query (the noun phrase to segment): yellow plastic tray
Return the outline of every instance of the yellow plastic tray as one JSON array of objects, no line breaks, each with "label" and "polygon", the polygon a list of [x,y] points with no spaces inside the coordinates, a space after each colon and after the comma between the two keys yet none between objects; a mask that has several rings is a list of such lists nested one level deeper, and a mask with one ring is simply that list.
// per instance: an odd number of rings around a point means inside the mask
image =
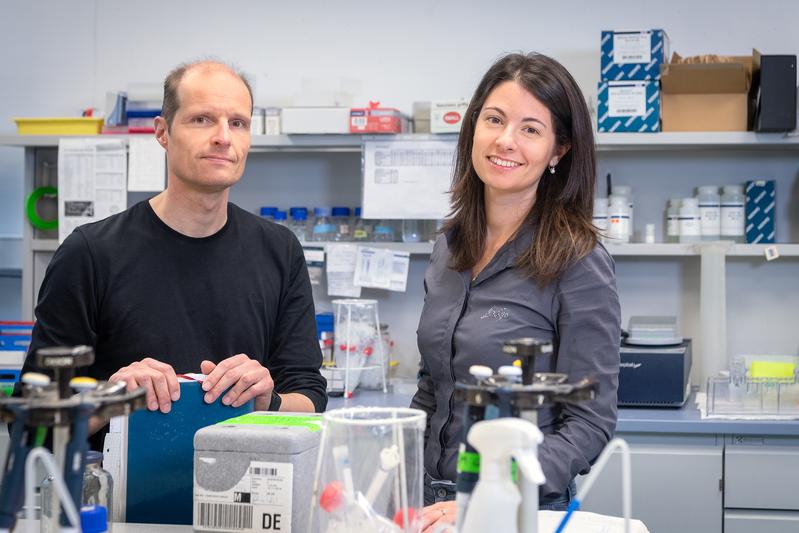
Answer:
[{"label": "yellow plastic tray", "polygon": [[19,135],[98,135],[102,130],[104,119],[93,117],[44,117],[40,118],[15,118]]}]

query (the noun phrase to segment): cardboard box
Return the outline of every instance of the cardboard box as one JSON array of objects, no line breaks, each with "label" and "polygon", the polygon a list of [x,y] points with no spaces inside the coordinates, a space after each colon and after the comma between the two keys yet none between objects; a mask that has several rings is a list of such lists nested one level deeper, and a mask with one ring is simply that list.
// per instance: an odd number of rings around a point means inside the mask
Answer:
[{"label": "cardboard box", "polygon": [[746,182],[745,191],[745,208],[746,218],[745,225],[746,241],[751,244],[762,243],[775,243],[775,209],[776,201],[775,180],[754,180]]},{"label": "cardboard box", "polygon": [[668,38],[664,30],[657,30],[607,31],[601,31],[601,81],[638,80],[656,80],[660,78],[661,72],[660,68],[668,56]]},{"label": "cardboard box", "polygon": [[598,83],[598,121],[597,128],[599,132],[660,132],[660,91],[657,82],[635,81],[627,81],[621,82],[607,81]]},{"label": "cardboard box", "polygon": [[461,99],[459,100],[444,100],[431,102],[430,113],[430,131],[433,133],[459,133],[469,102],[465,100]]},{"label": "cardboard box", "polygon": [[349,134],[349,117],[350,109],[346,107],[286,107],[281,109],[281,127],[284,134]]},{"label": "cardboard box", "polygon": [[796,88],[797,82],[797,55],[756,55],[757,72],[759,72],[759,79],[756,103],[756,111],[755,130],[761,132],[782,132],[791,131],[796,128],[797,94]]},{"label": "cardboard box", "polygon": [[379,107],[379,102],[370,102],[368,108],[353,108],[350,110],[349,129],[349,133],[364,134],[373,134],[390,133],[394,134],[407,132],[408,120],[398,109],[392,108],[383,108]]},{"label": "cardboard box", "polygon": [[716,62],[694,63],[687,63],[675,52],[671,62],[662,67],[661,85],[662,119],[662,131],[746,131],[750,122],[751,94],[754,65],[752,56],[719,57],[708,56],[720,60]]}]

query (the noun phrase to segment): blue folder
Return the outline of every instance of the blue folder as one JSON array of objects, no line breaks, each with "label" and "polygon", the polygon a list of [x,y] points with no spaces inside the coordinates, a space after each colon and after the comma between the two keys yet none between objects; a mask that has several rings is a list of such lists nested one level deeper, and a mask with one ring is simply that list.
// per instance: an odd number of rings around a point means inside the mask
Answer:
[{"label": "blue folder", "polygon": [[204,392],[199,382],[181,382],[181,396],[177,402],[173,402],[170,413],[164,414],[159,411],[139,410],[130,415],[128,427],[128,456],[126,510],[126,521],[134,523],[192,524],[193,476],[193,440],[195,432],[201,428],[253,411],[253,401],[238,408],[223,405],[219,399],[210,405],[203,401]]}]

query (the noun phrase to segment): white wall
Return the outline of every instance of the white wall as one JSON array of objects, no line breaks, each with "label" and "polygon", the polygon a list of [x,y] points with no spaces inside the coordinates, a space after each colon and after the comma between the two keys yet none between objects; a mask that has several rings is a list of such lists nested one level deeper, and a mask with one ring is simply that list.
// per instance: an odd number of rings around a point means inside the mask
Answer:
[{"label": "white wall", "polygon": [[[13,133],[12,116],[76,115],[84,107],[103,105],[106,91],[126,90],[128,82],[160,83],[167,71],[181,61],[209,55],[231,60],[254,77],[257,104],[342,103],[360,104],[376,99],[409,112],[413,101],[469,95],[487,66],[505,51],[536,50],[552,55],[570,69],[589,98],[594,98],[599,68],[599,36],[601,29],[664,28],[671,37],[671,48],[685,55],[705,53],[746,54],[755,46],[763,53],[799,53],[795,22],[799,19],[799,3],[792,0],[755,2],[735,0],[648,2],[643,0],[547,2],[527,0],[487,2],[406,0],[402,2],[348,1],[267,2],[259,0],[222,2],[214,1],[10,0],[0,6],[0,133]],[[626,319],[632,310],[652,313],[651,301],[665,302],[660,312],[682,312],[689,321],[696,316],[694,269],[690,261],[656,263],[652,268],[668,282],[659,285],[661,298],[649,298],[644,291],[653,271],[626,259],[619,262],[620,286]],[[654,185],[640,176],[655,167],[657,176],[667,175],[672,167],[661,159],[651,163],[645,156],[614,155],[602,160],[601,168],[636,186],[638,204],[652,207],[656,221],[671,190]],[[250,202],[290,204],[293,193],[279,179],[296,170],[295,162],[261,157],[251,165],[234,198],[247,204],[248,192],[260,191]],[[21,234],[21,201],[22,149],[0,148],[0,234]],[[394,308],[395,335],[401,337],[409,369],[415,355],[413,334],[421,296],[418,285],[425,261],[415,260],[410,281],[418,287],[404,297],[392,296],[386,305]],[[716,167],[706,156],[694,156],[697,175],[720,183],[746,180],[759,166],[736,172],[733,163]],[[796,211],[796,165],[784,154],[765,165],[766,178],[773,169]],[[323,175],[357,167],[358,163],[344,156],[330,164],[311,157],[303,165]],[[794,333],[778,332],[773,349],[795,352],[799,341]],[[733,318],[730,344],[753,345],[740,330],[749,314]],[[779,239],[799,241],[795,213]],[[0,293],[0,313],[15,308],[8,290]],[[356,194],[349,184],[345,192],[326,191],[322,199]],[[679,195],[698,182],[684,175]],[[796,311],[796,299],[776,310]],[[731,276],[744,277],[749,271],[743,264]],[[253,183],[260,176],[265,187]]]}]

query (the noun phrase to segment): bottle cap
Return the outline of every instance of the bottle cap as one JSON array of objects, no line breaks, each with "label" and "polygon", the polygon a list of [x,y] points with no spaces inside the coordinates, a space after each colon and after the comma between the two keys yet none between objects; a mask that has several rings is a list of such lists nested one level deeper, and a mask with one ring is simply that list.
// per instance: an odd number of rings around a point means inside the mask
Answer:
[{"label": "bottle cap", "polygon": [[317,217],[330,216],[330,209],[325,207],[317,207],[315,208],[314,209],[314,216]]},{"label": "bottle cap", "polygon": [[262,206],[260,209],[260,216],[265,217],[273,217],[275,212],[277,211],[277,207],[271,206]]},{"label": "bottle cap", "polygon": [[283,221],[287,220],[287,214],[285,211],[281,211],[277,210],[279,211],[275,211],[274,216],[275,217],[273,217],[275,221]]},{"label": "bottle cap", "polygon": [[107,531],[107,511],[105,507],[97,505],[87,506],[81,507],[80,514],[81,529],[83,533],[101,533]]},{"label": "bottle cap", "polygon": [[337,217],[348,217],[350,214],[350,209],[347,207],[333,207],[332,210],[332,216]]}]

